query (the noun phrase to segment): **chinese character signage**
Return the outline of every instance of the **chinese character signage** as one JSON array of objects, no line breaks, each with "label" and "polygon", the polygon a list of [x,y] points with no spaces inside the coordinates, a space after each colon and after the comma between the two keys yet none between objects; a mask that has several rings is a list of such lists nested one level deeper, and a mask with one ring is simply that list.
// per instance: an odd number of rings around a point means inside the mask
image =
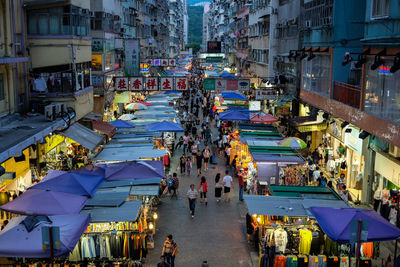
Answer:
[{"label": "chinese character signage", "polygon": [[211,91],[215,90],[215,79],[211,78],[207,78],[205,79],[204,80],[203,85],[203,89],[207,91]]},{"label": "chinese character signage", "polygon": [[162,59],[161,62],[161,64],[159,65],[164,66],[168,66],[169,60],[167,59]]},{"label": "chinese character signage", "polygon": [[158,78],[156,77],[146,77],[146,90],[153,91],[158,91]]},{"label": "chinese character signage", "polygon": [[133,39],[126,39],[125,42],[125,75],[128,76],[138,76],[139,74],[139,67],[140,63],[139,58],[139,40]]},{"label": "chinese character signage", "polygon": [[139,91],[143,90],[144,86],[143,88],[143,78],[139,77],[134,77],[130,79],[131,90],[134,91]]},{"label": "chinese character signage", "polygon": [[207,46],[207,53],[221,53],[221,42],[219,41],[208,41]]},{"label": "chinese character signage", "polygon": [[255,90],[255,99],[258,100],[275,100],[277,96],[276,90],[274,89],[266,89],[262,90]]},{"label": "chinese character signage", "polygon": [[175,66],[176,64],[176,63],[175,59],[169,59],[169,66]]},{"label": "chinese character signage", "polygon": [[162,77],[160,80],[161,84],[160,85],[161,90],[164,91],[173,90],[174,88],[174,82],[172,77]]},{"label": "chinese character signage", "polygon": [[241,91],[249,91],[250,89],[250,80],[248,79],[239,79],[238,82],[238,90]]},{"label": "chinese character signage", "polygon": [[221,79],[217,79],[216,82],[215,86],[215,90],[224,91],[227,89],[227,80]]},{"label": "chinese character signage", "polygon": [[184,90],[188,90],[188,79],[185,77],[176,77],[176,90],[182,91]]},{"label": "chinese character signage", "polygon": [[156,66],[160,66],[161,64],[161,60],[159,59],[154,59],[153,61],[153,65]]},{"label": "chinese character signage", "polygon": [[118,91],[128,91],[129,89],[128,78],[122,77],[124,78],[115,78],[115,89]]},{"label": "chinese character signage", "polygon": [[148,64],[149,66],[153,65],[153,59],[147,59],[145,60],[146,64]]}]

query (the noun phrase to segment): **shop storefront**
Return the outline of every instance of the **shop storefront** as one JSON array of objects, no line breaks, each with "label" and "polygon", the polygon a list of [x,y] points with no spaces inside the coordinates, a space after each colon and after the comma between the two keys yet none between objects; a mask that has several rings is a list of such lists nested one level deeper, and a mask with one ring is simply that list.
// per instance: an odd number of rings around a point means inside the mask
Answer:
[{"label": "shop storefront", "polygon": [[345,174],[346,181],[345,182],[347,188],[355,199],[352,201],[361,200],[362,198],[362,188],[364,176],[364,167],[363,144],[363,140],[358,137],[361,131],[357,128],[352,126],[348,126],[345,130],[344,141],[345,146],[347,147],[345,155],[345,161],[342,165],[341,172]]}]

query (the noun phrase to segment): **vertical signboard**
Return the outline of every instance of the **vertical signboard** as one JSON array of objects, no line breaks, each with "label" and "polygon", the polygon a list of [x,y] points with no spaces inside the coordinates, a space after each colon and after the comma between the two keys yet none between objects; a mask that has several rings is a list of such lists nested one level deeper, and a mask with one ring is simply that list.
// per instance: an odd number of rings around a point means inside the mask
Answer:
[{"label": "vertical signboard", "polygon": [[226,80],[226,89],[229,91],[234,91],[238,90],[238,80],[236,79],[230,79]]},{"label": "vertical signboard", "polygon": [[188,79],[185,77],[177,77],[176,80],[176,89],[180,91],[183,91],[188,89]]},{"label": "vertical signboard", "polygon": [[173,90],[174,88],[174,81],[172,77],[162,77],[160,83],[161,81],[161,85],[160,86],[162,91],[164,91]]},{"label": "vertical signboard", "polygon": [[146,90],[153,91],[157,91],[158,89],[158,78],[156,77],[146,77]]},{"label": "vertical signboard", "polygon": [[139,40],[133,39],[126,39],[124,45],[125,43],[125,75],[128,76],[139,76],[139,67],[140,63],[139,56],[139,51],[140,47],[139,44]]},{"label": "vertical signboard", "polygon": [[130,82],[131,90],[134,91],[142,91],[143,89],[143,78],[141,77],[132,77],[134,78],[130,78]]}]

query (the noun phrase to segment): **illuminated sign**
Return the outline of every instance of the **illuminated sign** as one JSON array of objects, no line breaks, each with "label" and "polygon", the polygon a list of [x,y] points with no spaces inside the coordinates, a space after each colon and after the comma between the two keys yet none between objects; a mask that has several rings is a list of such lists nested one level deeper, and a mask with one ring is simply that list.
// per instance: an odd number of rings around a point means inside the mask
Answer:
[{"label": "illuminated sign", "polygon": [[379,72],[378,70],[379,75],[383,75],[388,76],[394,74],[390,72],[390,68],[392,67],[388,66],[380,66],[379,68]]}]

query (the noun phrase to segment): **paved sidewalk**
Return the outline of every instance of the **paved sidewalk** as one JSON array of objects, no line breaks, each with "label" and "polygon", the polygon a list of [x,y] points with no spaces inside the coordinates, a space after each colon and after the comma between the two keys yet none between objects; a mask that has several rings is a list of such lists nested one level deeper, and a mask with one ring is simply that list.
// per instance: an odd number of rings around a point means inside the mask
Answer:
[{"label": "paved sidewalk", "polygon": [[[179,253],[176,258],[175,266],[201,266],[202,260],[207,260],[210,266],[257,266],[252,263],[250,254],[251,248],[247,243],[247,239],[245,231],[245,215],[247,211],[246,205],[242,202],[238,201],[238,188],[237,179],[235,179],[235,187],[230,203],[216,203],[214,196],[214,179],[217,172],[220,172],[223,178],[225,170],[224,158],[218,156],[217,165],[211,165],[208,171],[202,173],[207,179],[209,189],[208,198],[208,207],[203,204],[197,203],[196,208],[195,218],[191,219],[188,206],[185,200],[185,195],[191,183],[195,184],[197,189],[200,178],[197,177],[196,168],[194,163],[191,176],[179,176],[180,183],[178,200],[174,199],[164,198],[163,203],[158,209],[159,217],[159,221],[156,226],[155,247],[149,254],[145,266],[156,266],[161,254],[163,242],[168,234],[172,234],[179,247]],[[173,159],[171,170],[175,170],[178,159],[181,155],[181,150],[177,150]]]}]

